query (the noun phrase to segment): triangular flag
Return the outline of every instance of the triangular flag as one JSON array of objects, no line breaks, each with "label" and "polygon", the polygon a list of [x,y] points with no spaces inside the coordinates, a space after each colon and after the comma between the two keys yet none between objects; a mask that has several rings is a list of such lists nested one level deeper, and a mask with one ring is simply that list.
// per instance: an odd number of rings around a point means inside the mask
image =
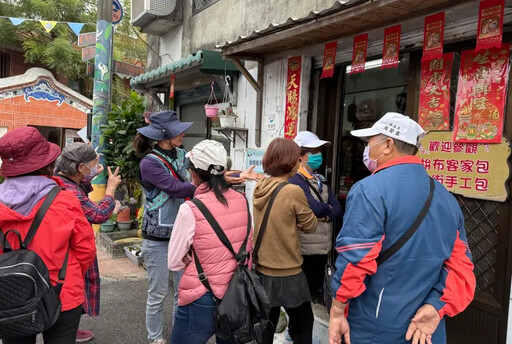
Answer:
[{"label": "triangular flag", "polygon": [[68,25],[77,36],[79,35],[82,29],[85,24],[83,23],[79,23],[67,22]]},{"label": "triangular flag", "polygon": [[9,18],[11,20],[12,24],[17,26],[18,25],[24,22],[25,20],[26,19],[16,18],[11,18],[13,17]]},{"label": "triangular flag", "polygon": [[48,33],[56,26],[57,22],[55,21],[43,21],[41,20],[40,22]]}]

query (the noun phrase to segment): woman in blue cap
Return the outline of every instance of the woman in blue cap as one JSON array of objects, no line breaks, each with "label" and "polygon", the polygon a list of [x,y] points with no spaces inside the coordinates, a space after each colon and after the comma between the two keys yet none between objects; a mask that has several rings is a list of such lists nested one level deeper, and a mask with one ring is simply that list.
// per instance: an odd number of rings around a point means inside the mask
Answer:
[{"label": "woman in blue cap", "polygon": [[[144,204],[144,214],[142,226],[142,234],[143,238],[142,253],[148,273],[148,295],[146,313],[146,323],[149,343],[158,344],[165,344],[163,337],[164,309],[164,301],[167,295],[169,276],[167,261],[169,241],[174,222],[179,209],[186,199],[194,195],[196,187],[190,183],[190,177],[188,171],[188,160],[185,156],[186,151],[181,148],[186,130],[194,123],[190,122],[181,122],[174,111],[165,111],[152,114],[149,118],[150,124],[145,127],[137,129],[138,133],[135,138],[134,145],[137,152],[144,156],[140,164],[140,180],[146,197]],[[173,278],[176,291],[183,271],[173,271]]]}]

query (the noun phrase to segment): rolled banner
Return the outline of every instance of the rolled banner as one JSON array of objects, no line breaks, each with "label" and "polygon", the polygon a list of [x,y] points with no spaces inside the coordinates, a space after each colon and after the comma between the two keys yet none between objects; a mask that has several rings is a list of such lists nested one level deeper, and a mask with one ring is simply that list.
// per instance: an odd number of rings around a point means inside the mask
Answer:
[{"label": "rolled banner", "polygon": [[500,48],[502,41],[503,28],[504,6],[504,0],[486,0],[481,2],[480,1],[478,28],[477,35],[477,40],[475,52],[477,52],[482,49]]},{"label": "rolled banner", "polygon": [[323,62],[322,73],[320,79],[325,78],[330,78],[334,75],[335,63],[337,47],[337,42],[335,41],[330,43],[325,44],[324,53],[324,58]]},{"label": "rolled banner", "polygon": [[445,12],[440,12],[442,13],[435,14],[425,18],[424,37],[423,53],[422,62],[429,61],[435,59],[439,59],[443,57],[444,30],[445,26]]},{"label": "rolled banner", "polygon": [[352,74],[364,72],[367,54],[368,37],[368,33],[367,33],[354,37],[352,65],[350,73]]},{"label": "rolled banner", "polygon": [[401,30],[401,25],[397,25],[385,29],[384,37],[383,52],[382,63],[381,70],[387,68],[394,68],[398,67],[399,61],[400,40]]}]

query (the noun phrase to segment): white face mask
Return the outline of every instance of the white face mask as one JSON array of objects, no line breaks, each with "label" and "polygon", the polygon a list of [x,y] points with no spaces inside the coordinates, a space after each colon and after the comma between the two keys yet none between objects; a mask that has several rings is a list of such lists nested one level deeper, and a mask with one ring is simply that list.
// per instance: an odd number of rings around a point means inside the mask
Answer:
[{"label": "white face mask", "polygon": [[381,143],[386,141],[388,139],[384,139],[384,140],[378,142],[370,146],[367,145],[364,150],[363,155],[363,162],[367,168],[370,172],[374,172],[377,168],[377,164],[378,160],[385,154],[381,154],[376,160],[372,160],[370,157],[370,149],[375,146]]}]

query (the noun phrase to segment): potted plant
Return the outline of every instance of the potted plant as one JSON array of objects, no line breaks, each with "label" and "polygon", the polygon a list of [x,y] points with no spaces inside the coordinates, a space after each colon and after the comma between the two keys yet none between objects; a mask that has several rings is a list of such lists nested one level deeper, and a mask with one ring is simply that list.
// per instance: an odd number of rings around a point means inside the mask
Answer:
[{"label": "potted plant", "polygon": [[205,106],[205,112],[206,116],[210,118],[214,118],[217,117],[219,109],[217,100],[214,89],[214,84],[215,84],[212,80],[211,87],[211,92],[208,100]]},{"label": "potted plant", "polygon": [[100,230],[105,233],[112,232],[115,230],[116,226],[117,214],[112,214],[109,219],[109,220],[100,225]]},{"label": "potted plant", "polygon": [[141,266],[143,261],[142,254],[142,249],[140,245],[131,245],[129,246],[125,246],[124,248],[125,254],[131,262],[138,266]]},{"label": "potted plant", "polygon": [[[143,114],[144,112],[144,106],[143,97],[139,96],[136,92],[132,91],[129,98],[119,106],[112,104],[112,111],[108,115],[108,123],[102,126],[103,134],[100,140],[100,144],[104,146],[103,152],[107,166],[119,166],[122,181],[117,190],[115,198],[121,202],[123,206],[129,206],[135,199],[137,206],[131,206],[135,210],[140,203],[142,193],[137,174],[141,158],[137,155],[133,146],[133,139],[137,133],[136,129],[146,125]],[[122,221],[131,221],[130,207],[128,207],[128,218]]]},{"label": "potted plant", "polygon": [[229,105],[219,111],[219,115],[218,115],[220,122],[220,127],[224,128],[225,127],[234,127],[236,126],[236,122],[239,118],[234,110],[234,107],[230,102]]},{"label": "potted plant", "polygon": [[119,229],[119,230],[123,231],[131,229],[132,223],[131,217],[130,214],[130,207],[128,206],[122,206],[119,211],[117,215],[117,225]]}]

